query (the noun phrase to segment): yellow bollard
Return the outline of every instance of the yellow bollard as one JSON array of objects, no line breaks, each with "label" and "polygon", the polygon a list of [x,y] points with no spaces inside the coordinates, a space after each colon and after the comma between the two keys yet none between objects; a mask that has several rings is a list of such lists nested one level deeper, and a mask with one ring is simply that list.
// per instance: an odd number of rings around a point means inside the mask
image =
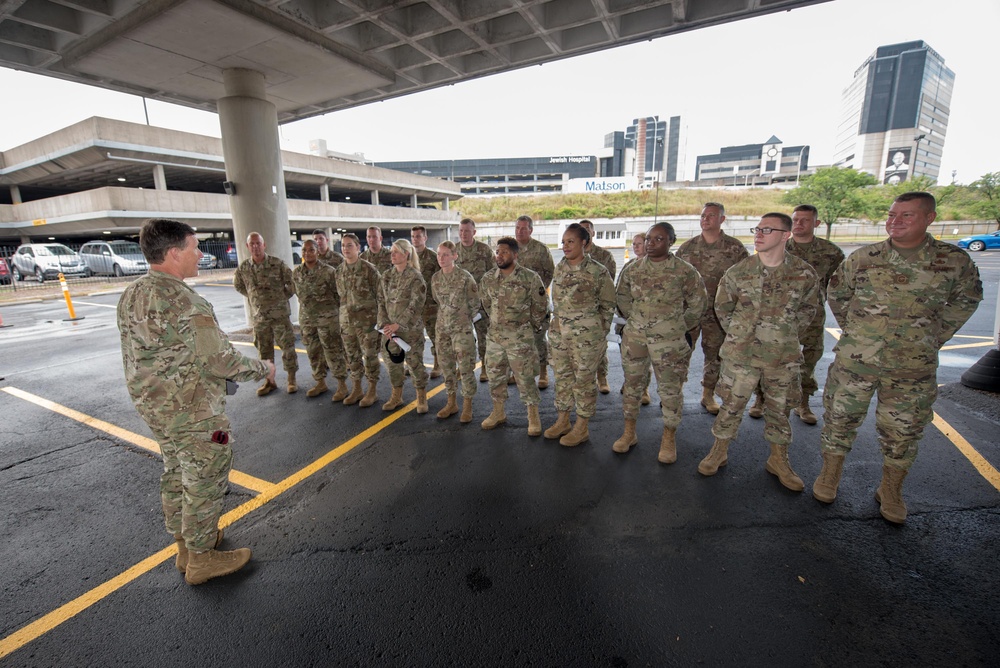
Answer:
[{"label": "yellow bollard", "polygon": [[58,277],[66,303],[70,317],[63,321],[76,321],[84,319],[84,316],[76,317],[68,287],[64,274],[60,273],[59,272]]}]

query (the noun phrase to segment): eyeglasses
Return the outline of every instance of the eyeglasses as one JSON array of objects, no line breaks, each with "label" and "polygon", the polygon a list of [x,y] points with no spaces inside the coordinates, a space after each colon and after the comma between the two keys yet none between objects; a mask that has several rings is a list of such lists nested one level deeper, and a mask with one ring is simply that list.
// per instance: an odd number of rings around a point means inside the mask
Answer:
[{"label": "eyeglasses", "polygon": [[761,227],[750,228],[751,233],[755,234],[759,233],[763,235],[769,235],[773,232],[789,232],[790,230],[783,229],[779,228]]}]

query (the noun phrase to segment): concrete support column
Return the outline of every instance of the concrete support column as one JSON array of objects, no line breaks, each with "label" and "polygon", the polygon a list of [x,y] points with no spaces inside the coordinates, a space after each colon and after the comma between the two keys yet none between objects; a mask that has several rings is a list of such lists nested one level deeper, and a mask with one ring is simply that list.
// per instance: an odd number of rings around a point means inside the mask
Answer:
[{"label": "concrete support column", "polygon": [[23,204],[20,191],[19,186],[11,184],[9,188],[13,204]]},{"label": "concrete support column", "polygon": [[450,209],[450,200],[449,198],[445,198],[443,202],[443,207],[441,208],[445,211],[449,211]]},{"label": "concrete support column", "polygon": [[[234,183],[235,192],[229,199],[233,220],[234,236],[240,262],[249,256],[245,238],[252,232],[258,232],[263,236],[268,252],[292,267],[292,258],[286,197],[280,148],[276,107],[266,99],[264,74],[253,70],[234,68],[223,71],[225,96],[217,100],[227,181]],[[292,304],[293,321],[297,320],[297,302],[293,297]]]},{"label": "concrete support column", "polygon": [[417,196],[415,193],[411,195],[411,208],[415,208],[414,209],[418,208],[418,203]]},{"label": "concrete support column", "polygon": [[379,205],[379,191],[374,189],[371,193],[371,204],[376,206]]},{"label": "concrete support column", "polygon": [[165,176],[165,171],[163,165],[157,163],[153,168],[154,189],[163,191],[167,190],[167,186]]},{"label": "concrete support column", "polygon": [[320,188],[320,195],[321,201],[326,202],[330,202],[329,195],[329,184],[323,183]]}]

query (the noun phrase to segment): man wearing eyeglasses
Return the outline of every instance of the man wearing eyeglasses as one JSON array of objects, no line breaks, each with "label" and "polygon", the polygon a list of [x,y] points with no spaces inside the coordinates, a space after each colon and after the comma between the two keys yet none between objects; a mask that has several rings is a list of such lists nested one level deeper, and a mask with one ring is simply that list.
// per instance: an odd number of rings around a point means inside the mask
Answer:
[{"label": "man wearing eyeglasses", "polygon": [[715,310],[726,336],[720,351],[722,361],[718,389],[723,402],[712,429],[715,440],[711,450],[697,468],[702,475],[711,476],[727,463],[728,446],[737,435],[745,407],[759,382],[764,388],[764,435],[771,447],[765,470],[777,477],[783,486],[794,491],[803,491],[804,484],[789,465],[788,448],[791,442],[790,409],[799,403],[800,385],[799,372],[802,361],[800,338],[812,320],[819,305],[819,281],[816,273],[807,262],[786,252],[786,243],[791,236],[792,218],[782,213],[767,213],[753,231],[756,254],[738,263],[725,272],[716,295]]}]

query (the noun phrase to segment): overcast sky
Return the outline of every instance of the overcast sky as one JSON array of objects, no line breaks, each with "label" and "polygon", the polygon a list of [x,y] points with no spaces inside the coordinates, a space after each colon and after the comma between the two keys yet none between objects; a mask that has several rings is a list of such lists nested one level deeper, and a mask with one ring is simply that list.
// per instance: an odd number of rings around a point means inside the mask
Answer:
[{"label": "overcast sky", "polygon": [[[463,83],[281,126],[283,148],[307,153],[309,139],[326,138],[330,150],[362,154],[374,161],[593,154],[602,147],[605,133],[626,128],[637,116],[681,116],[687,135],[685,173],[691,179],[697,154],[716,153],[723,146],[764,142],[773,134],[789,145],[810,144],[812,165],[830,164],[842,93],[856,70],[879,45],[922,39],[941,55],[956,77],[940,182],[949,183],[954,169],[959,183],[968,183],[986,172],[1000,171],[1000,124],[997,119],[998,79],[996,42],[1000,16],[999,0],[835,0],[818,5],[703,29]],[[0,90],[18,92],[0,105],[0,149],[7,149],[88,117],[101,116],[144,123],[141,98],[0,68]],[[153,125],[219,136],[217,116],[150,100],[149,119]]]}]

